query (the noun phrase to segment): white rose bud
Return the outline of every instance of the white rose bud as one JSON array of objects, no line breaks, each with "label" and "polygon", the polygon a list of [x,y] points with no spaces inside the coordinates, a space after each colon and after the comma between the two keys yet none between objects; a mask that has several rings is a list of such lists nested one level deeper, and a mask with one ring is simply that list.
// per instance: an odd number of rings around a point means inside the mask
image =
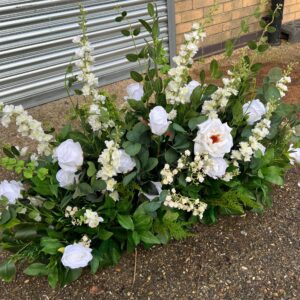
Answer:
[{"label": "white rose bud", "polygon": [[125,100],[132,99],[138,101],[140,101],[143,96],[144,96],[144,92],[143,87],[141,84],[137,83],[133,83],[129,85],[128,85],[126,89],[128,96],[125,96],[124,98]]},{"label": "white rose bud", "polygon": [[256,99],[243,104],[243,113],[248,116],[247,122],[249,125],[253,125],[253,124],[261,119],[263,115],[267,112],[266,108],[262,102],[260,100]]},{"label": "white rose bud", "polygon": [[118,150],[120,157],[119,165],[116,172],[121,173],[125,174],[133,170],[136,165],[135,161],[124,151],[126,150],[120,149]]},{"label": "white rose bud", "polygon": [[222,177],[225,175],[228,164],[226,160],[222,158],[211,158],[212,162],[212,163],[211,167],[207,170],[206,169],[206,174],[210,177],[214,179],[217,179]]},{"label": "white rose bud", "polygon": [[300,163],[300,148],[295,148],[294,149],[293,144],[291,144],[289,149],[290,163],[290,164],[294,165],[295,161],[297,163]]},{"label": "white rose bud", "polygon": [[149,123],[152,133],[160,136],[164,134],[167,130],[171,122],[168,121],[168,115],[165,109],[161,106],[156,106],[150,111],[149,118]]},{"label": "white rose bud", "polygon": [[157,194],[155,195],[143,193],[146,198],[151,201],[157,197],[159,197],[159,196],[162,191],[162,184],[159,182],[155,182],[151,181],[152,184],[154,185],[157,192]]},{"label": "white rose bud", "polygon": [[233,139],[231,133],[232,128],[228,127],[227,123],[222,123],[220,119],[208,119],[208,120],[198,125],[199,130],[195,139],[194,140],[195,144],[194,145],[194,154],[200,154],[207,153],[213,157],[224,157],[225,153],[229,153],[233,145]]},{"label": "white rose bud", "polygon": [[74,184],[77,180],[78,177],[75,173],[71,172],[65,171],[62,169],[58,171],[56,175],[56,178],[59,183],[59,186],[63,188],[67,187]]},{"label": "white rose bud", "polygon": [[82,166],[83,162],[83,152],[80,144],[70,139],[68,139],[59,145],[54,151],[54,157],[57,158],[59,166],[65,171],[74,173]]},{"label": "white rose bud", "polygon": [[63,255],[61,260],[62,264],[66,267],[68,267],[71,269],[76,269],[84,267],[86,267],[93,257],[91,253],[92,249],[82,246],[84,245],[78,244],[72,244],[74,245],[69,245],[65,247]]},{"label": "white rose bud", "polygon": [[190,103],[188,102],[190,102],[190,98],[193,92],[196,87],[200,86],[200,83],[194,80],[190,81],[186,86],[188,89],[188,94],[186,96],[186,102]]},{"label": "white rose bud", "polygon": [[23,184],[14,180],[13,180],[9,182],[6,180],[5,180],[0,183],[0,198],[3,197],[7,198],[10,205],[11,204],[15,204],[17,199],[21,199],[22,197],[21,192],[23,189]]}]

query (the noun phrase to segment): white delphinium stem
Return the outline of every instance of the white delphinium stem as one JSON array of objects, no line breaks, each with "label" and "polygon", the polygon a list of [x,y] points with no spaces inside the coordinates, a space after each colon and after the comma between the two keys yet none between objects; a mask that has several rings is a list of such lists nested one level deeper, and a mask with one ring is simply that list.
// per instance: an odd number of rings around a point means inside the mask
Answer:
[{"label": "white delphinium stem", "polygon": [[173,188],[169,194],[166,198],[163,205],[173,208],[190,212],[195,216],[197,216],[201,219],[203,218],[203,214],[207,207],[207,204],[203,202],[198,199],[192,199],[188,197],[178,194],[174,188]]},{"label": "white delphinium stem", "polygon": [[42,123],[36,120],[30,115],[24,109],[21,105],[16,106],[12,105],[5,105],[2,103],[0,103],[0,118],[2,126],[7,128],[11,122],[13,117],[15,119],[17,128],[17,132],[21,134],[24,137],[28,137],[32,140],[37,141],[37,151],[39,155],[51,155],[51,147],[49,143],[53,138],[53,136],[45,133],[42,127]]},{"label": "white delphinium stem", "polygon": [[203,41],[206,36],[203,25],[199,23],[194,23],[192,27],[192,31],[184,35],[185,40],[184,44],[180,46],[179,55],[174,57],[173,60],[177,66],[169,70],[169,76],[173,76],[171,80],[166,88],[166,98],[168,103],[173,104],[183,104],[189,102],[187,95],[189,94],[189,89],[185,86],[189,73],[189,69],[193,62],[193,58],[198,50],[198,45],[200,40]]},{"label": "white delphinium stem", "polygon": [[240,78],[236,77],[231,71],[228,71],[228,75],[232,76],[229,78],[223,78],[223,82],[224,86],[223,88],[219,87],[211,96],[211,100],[208,100],[204,101],[202,108],[202,113],[206,115],[210,118],[218,118],[218,112],[220,111],[224,111],[226,107],[231,96],[234,95],[236,96],[238,93],[238,87],[240,83]]}]

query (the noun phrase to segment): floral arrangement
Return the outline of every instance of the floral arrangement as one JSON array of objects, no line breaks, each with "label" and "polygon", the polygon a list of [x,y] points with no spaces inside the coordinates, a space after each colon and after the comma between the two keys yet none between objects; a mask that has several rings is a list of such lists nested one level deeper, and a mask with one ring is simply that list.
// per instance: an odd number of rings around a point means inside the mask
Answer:
[{"label": "floral arrangement", "polygon": [[[174,60],[175,67],[170,67],[162,42],[159,38],[158,15],[155,5],[148,3],[148,11],[152,22],[139,20],[141,26],[122,31],[123,35],[132,37],[133,43],[142,29],[149,32],[152,38],[141,50],[137,48],[135,53],[127,55],[127,60],[147,66],[144,74],[133,70],[130,74],[135,83],[128,85],[124,105],[118,108],[114,98],[98,88],[98,80],[93,73],[93,48],[88,40],[85,10],[81,8],[80,23],[82,35],[74,38],[73,42],[78,45],[73,64],[68,67],[65,82],[72,106],[71,116],[76,125],[67,124],[54,137],[53,132],[44,132],[41,123],[35,120],[20,106],[0,104],[0,121],[5,128],[14,120],[18,133],[36,142],[36,153],[28,153],[27,149],[9,145],[4,146],[0,166],[16,173],[16,180],[9,181],[5,180],[0,183],[0,247],[13,253],[0,266],[0,276],[7,281],[12,280],[16,272],[15,263],[25,261],[29,264],[24,271],[29,276],[47,276],[51,286],[65,285],[79,278],[83,268],[89,266],[94,274],[99,268],[118,263],[123,251],[133,252],[139,244],[147,248],[156,244],[165,244],[172,239],[181,239],[189,235],[189,230],[195,222],[214,223],[219,214],[243,215],[246,209],[258,212],[271,205],[271,189],[273,184],[282,185],[284,173],[296,162],[300,162],[298,106],[283,103],[282,99],[287,92],[292,65],[283,72],[277,68],[271,70],[261,84],[257,84],[256,77],[262,65],[257,62],[257,57],[268,49],[265,32],[275,30],[272,26],[261,21],[264,32],[260,40],[250,42],[239,61],[224,76],[216,60],[211,61],[210,70],[211,77],[223,81],[220,86],[206,83],[204,70],[200,74],[199,81],[192,80],[189,72],[200,43],[206,36],[204,28],[211,19],[211,15],[207,17],[203,24],[195,23],[191,33],[185,35],[185,41]],[[73,103],[72,91],[86,100],[83,104]],[[231,56],[234,44],[233,40],[227,43],[226,55]],[[128,15],[123,11],[115,20],[122,23]],[[241,32],[248,32],[247,24],[243,22]],[[260,10],[256,10],[256,17],[261,18]]]}]

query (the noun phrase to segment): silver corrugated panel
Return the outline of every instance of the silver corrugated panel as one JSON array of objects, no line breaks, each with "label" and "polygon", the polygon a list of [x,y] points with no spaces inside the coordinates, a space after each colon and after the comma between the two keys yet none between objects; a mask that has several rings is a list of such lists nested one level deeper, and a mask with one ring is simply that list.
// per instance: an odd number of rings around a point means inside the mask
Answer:
[{"label": "silver corrugated panel", "polygon": [[[63,97],[66,95],[63,87],[65,70],[76,48],[72,43],[72,38],[80,33],[78,22],[79,9],[77,0],[43,0],[39,1],[19,0],[1,0],[0,5],[0,101],[7,103],[21,103],[27,107],[32,106]],[[95,72],[99,78],[100,85],[111,83],[128,77],[129,71],[136,66],[124,58],[127,53],[133,52],[133,48],[131,38],[124,37],[120,34],[120,30],[127,27],[126,23],[116,23],[114,19],[119,14],[118,9],[127,11],[130,23],[134,26],[138,26],[137,19],[142,18],[147,18],[147,3],[153,0],[134,0],[117,1],[109,0],[85,0],[83,3],[88,14],[88,35],[95,48],[94,54],[95,60]],[[161,36],[165,43],[165,47],[168,48],[168,8],[167,0],[156,1],[160,16]],[[144,44],[148,34],[143,30],[137,41],[137,47],[141,48]]]}]

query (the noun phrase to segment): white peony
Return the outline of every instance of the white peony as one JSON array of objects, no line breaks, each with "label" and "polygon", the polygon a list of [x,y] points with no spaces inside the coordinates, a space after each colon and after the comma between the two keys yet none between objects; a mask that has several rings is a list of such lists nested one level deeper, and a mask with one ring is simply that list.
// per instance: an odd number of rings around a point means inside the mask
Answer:
[{"label": "white peony", "polygon": [[124,98],[125,100],[132,99],[138,101],[140,101],[143,96],[144,96],[144,92],[143,87],[141,84],[137,83],[133,83],[129,85],[128,85],[126,89],[128,96],[125,96]]},{"label": "white peony", "polygon": [[210,160],[211,164],[209,166],[205,171],[205,174],[214,179],[222,178],[225,175],[228,164],[226,160],[222,158],[211,158]]},{"label": "white peony", "polygon": [[69,245],[65,247],[63,255],[61,260],[62,264],[66,267],[68,267],[71,269],[77,269],[79,268],[86,267],[88,264],[93,258],[92,253],[91,255],[92,249],[85,247],[81,244],[72,244],[74,245]]},{"label": "white peony", "polygon": [[294,148],[292,143],[289,148],[290,164],[294,165],[295,161],[297,163],[300,163],[300,148]]},{"label": "white peony", "polygon": [[59,186],[64,188],[74,184],[75,183],[76,183],[78,176],[73,172],[69,172],[62,169],[58,171],[56,175],[56,178],[59,183]]},{"label": "white peony", "polygon": [[146,198],[148,198],[148,200],[152,201],[154,199],[159,196],[162,191],[162,184],[159,182],[155,182],[151,181],[151,182],[155,187],[157,192],[158,193],[154,195],[150,194],[143,193]]},{"label": "white peony", "polygon": [[213,157],[224,157],[225,153],[229,153],[233,145],[233,139],[231,133],[232,128],[228,127],[227,123],[222,123],[220,119],[208,119],[208,120],[198,125],[199,130],[195,139],[194,140],[195,144],[194,145],[194,154],[201,154],[206,153]]},{"label": "white peony", "polygon": [[249,125],[253,125],[253,124],[261,119],[263,115],[267,112],[266,108],[262,102],[260,100],[256,99],[243,104],[243,113],[248,116],[248,117],[247,121]]},{"label": "white peony", "polygon": [[135,161],[124,151],[126,150],[120,149],[118,151],[120,156],[119,159],[119,165],[117,169],[118,174],[119,173],[123,173],[124,174],[129,172],[133,170],[136,165]]},{"label": "white peony", "polygon": [[9,182],[6,180],[5,180],[0,183],[0,198],[2,197],[6,197],[8,200],[10,205],[11,204],[15,204],[17,199],[21,199],[22,198],[21,191],[23,190],[23,186],[21,182],[16,182],[18,181],[13,180]]},{"label": "white peony", "polygon": [[190,103],[188,102],[190,102],[190,98],[193,92],[196,87],[200,86],[200,83],[194,80],[190,81],[186,86],[188,89],[188,94],[186,96],[186,102]]},{"label": "white peony", "polygon": [[149,125],[151,129],[152,133],[153,133],[160,136],[164,134],[167,130],[171,122],[168,121],[168,114],[165,109],[161,106],[156,106],[150,111],[149,118]]},{"label": "white peony", "polygon": [[74,173],[82,166],[83,162],[83,152],[81,146],[78,142],[74,142],[72,139],[68,139],[60,144],[54,151],[54,157],[57,158],[59,166],[65,171]]}]

